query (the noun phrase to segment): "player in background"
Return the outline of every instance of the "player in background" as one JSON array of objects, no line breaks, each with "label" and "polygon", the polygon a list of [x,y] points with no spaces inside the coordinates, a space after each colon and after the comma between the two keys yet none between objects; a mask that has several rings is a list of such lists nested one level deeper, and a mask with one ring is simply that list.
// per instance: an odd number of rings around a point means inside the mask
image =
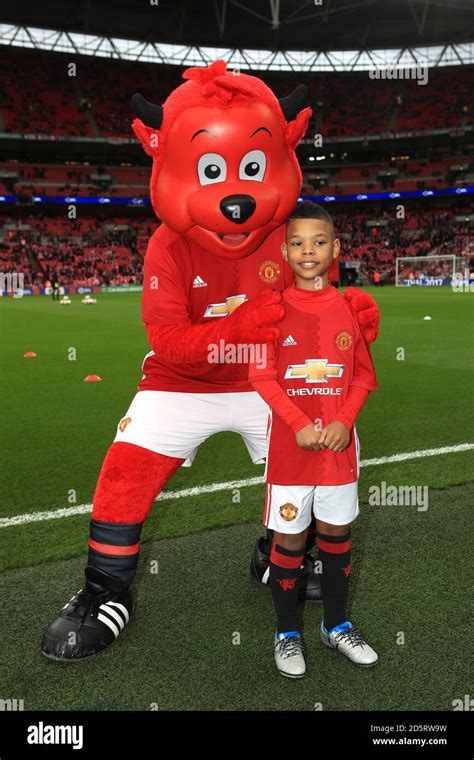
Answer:
[{"label": "player in background", "polygon": [[340,242],[335,236],[332,218],[321,206],[306,201],[297,205],[288,220],[282,252],[295,276],[295,282],[281,294],[286,316],[279,322],[280,339],[267,345],[267,363],[251,364],[249,376],[253,386],[270,407],[269,447],[266,468],[266,497],[264,525],[274,531],[270,562],[270,586],[277,619],[274,652],[277,669],[284,675],[293,678],[303,677],[306,670],[306,650],[297,613],[298,579],[304,555],[308,529],[314,512],[319,555],[324,615],[320,633],[322,642],[362,667],[374,665],[379,658],[347,617],[346,608],[351,568],[351,524],[359,513],[358,497],[359,445],[354,423],[371,390],[378,388],[370,354],[353,314],[339,291],[327,282],[331,263],[339,256]]},{"label": "player in background", "polygon": [[59,302],[60,292],[60,288],[58,276],[55,272],[52,277],[52,300],[58,300]]}]

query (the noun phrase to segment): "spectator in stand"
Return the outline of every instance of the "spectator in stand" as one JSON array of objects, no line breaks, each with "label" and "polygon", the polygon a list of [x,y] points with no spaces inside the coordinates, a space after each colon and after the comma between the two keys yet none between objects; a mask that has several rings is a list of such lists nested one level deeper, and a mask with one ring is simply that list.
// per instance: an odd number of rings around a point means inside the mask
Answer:
[{"label": "spectator in stand", "polygon": [[[41,212],[22,216],[22,230],[15,229],[18,218],[3,217],[4,226],[0,225],[0,272],[23,271],[29,283],[43,285],[45,280],[57,279],[64,286],[79,286],[141,284],[146,241],[151,235],[154,227],[146,215],[139,218],[101,216],[70,220],[54,216],[46,216]],[[395,277],[395,258],[425,256],[434,252],[441,256],[455,252],[459,256],[471,257],[472,234],[469,221],[457,223],[453,219],[461,214],[468,219],[474,205],[465,197],[461,204],[450,208],[425,208],[408,211],[403,222],[397,219],[391,211],[381,209],[375,214],[379,220],[386,222],[382,234],[367,237],[367,222],[374,219],[374,210],[360,211],[347,208],[334,214],[342,245],[342,258],[362,263],[359,272],[373,281],[373,272],[378,270],[381,284]],[[124,225],[128,228],[126,232],[113,229]]]}]

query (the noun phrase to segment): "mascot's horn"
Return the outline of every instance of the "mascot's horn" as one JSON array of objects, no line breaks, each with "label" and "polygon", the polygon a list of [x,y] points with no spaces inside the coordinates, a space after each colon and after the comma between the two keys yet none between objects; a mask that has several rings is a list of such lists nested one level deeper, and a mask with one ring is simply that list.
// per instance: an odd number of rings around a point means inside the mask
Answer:
[{"label": "mascot's horn", "polygon": [[155,105],[149,102],[140,94],[137,93],[133,95],[131,102],[131,108],[143,122],[146,125],[158,130],[160,129],[163,117],[163,107]]},{"label": "mascot's horn", "polygon": [[[131,108],[146,125],[155,129],[160,129],[163,117],[163,108],[147,101],[142,95],[137,93],[131,98]],[[286,119],[289,121],[293,119],[307,103],[308,95],[308,86],[300,84],[290,95],[279,100],[279,104]]]},{"label": "mascot's horn", "polygon": [[308,95],[308,87],[303,84],[299,84],[289,96],[279,99],[279,103],[283,113],[288,122],[293,120],[303,107],[307,105]]}]

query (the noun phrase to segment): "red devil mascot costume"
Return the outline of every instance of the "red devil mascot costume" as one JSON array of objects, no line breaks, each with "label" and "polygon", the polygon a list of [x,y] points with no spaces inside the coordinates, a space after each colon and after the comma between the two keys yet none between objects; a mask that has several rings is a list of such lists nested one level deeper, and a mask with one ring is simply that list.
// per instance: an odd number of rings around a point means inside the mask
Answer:
[{"label": "red devil mascot costume", "polygon": [[[153,163],[150,190],[154,210],[162,223],[150,240],[145,260],[142,313],[151,349],[143,361],[142,378],[130,408],[118,424],[116,437],[105,458],[94,497],[85,585],[63,608],[44,633],[41,652],[55,661],[78,661],[96,654],[115,641],[130,621],[133,610],[131,586],[139,559],[141,529],[155,498],[180,465],[190,466],[200,444],[213,434],[225,430],[241,433],[253,463],[265,461],[268,408],[248,382],[248,364],[212,361],[209,347],[271,342],[280,334],[276,324],[283,314],[279,293],[292,282],[292,275],[281,255],[285,221],[297,202],[302,176],[294,151],[306,130],[311,111],[304,107],[308,91],[303,85],[281,100],[257,77],[227,71],[225,61],[217,61],[208,67],[187,69],[182,76],[185,80],[160,107],[135,94],[131,104],[138,117],[131,125]],[[367,341],[375,339],[379,313],[372,298],[351,288],[348,297]],[[268,540],[262,539],[255,550],[251,567],[255,581],[264,583],[268,561]],[[304,592],[308,598],[318,598],[317,575],[308,573]]]}]

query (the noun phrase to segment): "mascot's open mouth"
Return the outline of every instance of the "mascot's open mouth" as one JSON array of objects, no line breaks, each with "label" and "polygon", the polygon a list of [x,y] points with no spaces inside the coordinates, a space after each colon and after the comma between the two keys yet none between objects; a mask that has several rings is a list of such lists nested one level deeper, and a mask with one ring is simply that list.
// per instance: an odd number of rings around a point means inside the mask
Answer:
[{"label": "mascot's open mouth", "polygon": [[218,237],[226,244],[230,246],[238,246],[243,243],[248,236],[250,232],[246,232],[242,233],[227,233],[229,234],[221,233],[217,233]]}]

